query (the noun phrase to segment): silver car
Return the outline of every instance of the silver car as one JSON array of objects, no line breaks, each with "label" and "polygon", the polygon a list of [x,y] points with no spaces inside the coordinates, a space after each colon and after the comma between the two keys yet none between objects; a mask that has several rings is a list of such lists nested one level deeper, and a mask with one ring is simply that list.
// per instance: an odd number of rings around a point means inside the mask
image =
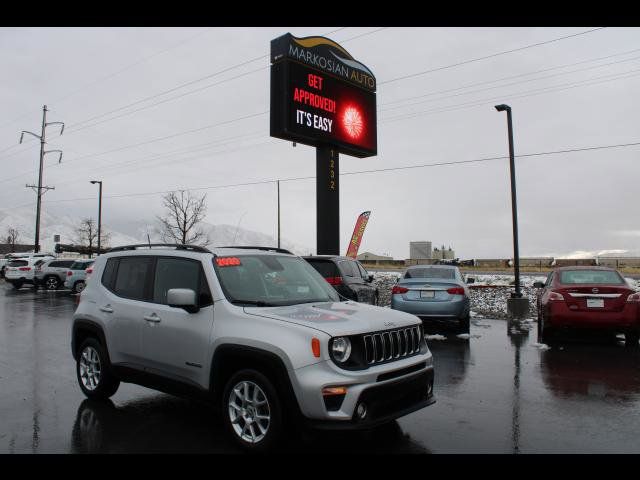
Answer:
[{"label": "silver car", "polygon": [[168,392],[192,393],[220,406],[221,418],[231,437],[248,450],[261,451],[274,444],[283,432],[286,424],[295,420],[317,427],[345,429],[369,428],[408,414],[433,403],[433,362],[419,320],[413,315],[351,301],[342,301],[331,285],[305,260],[281,249],[258,247],[205,248],[187,245],[134,245],[116,248],[97,258],[73,318],[72,347],[79,387],[89,398],[105,398],[115,394],[121,381],[136,383]]},{"label": "silver car", "polygon": [[53,259],[49,260],[46,260],[36,266],[34,276],[34,284],[38,287],[43,287],[48,290],[56,290],[62,287],[66,280],[69,269],[75,261],[74,259]]},{"label": "silver car", "polygon": [[397,284],[392,288],[391,308],[416,315],[422,320],[425,326],[437,324],[444,324],[455,327],[459,333],[469,333],[470,321],[470,304],[468,288],[458,268],[454,266],[436,265],[422,265],[409,267],[398,280]]},{"label": "silver car", "polygon": [[85,288],[86,273],[86,269],[93,265],[95,260],[92,259],[88,260],[76,260],[69,268],[66,279],[64,283],[65,288],[72,290],[73,293],[79,293]]}]

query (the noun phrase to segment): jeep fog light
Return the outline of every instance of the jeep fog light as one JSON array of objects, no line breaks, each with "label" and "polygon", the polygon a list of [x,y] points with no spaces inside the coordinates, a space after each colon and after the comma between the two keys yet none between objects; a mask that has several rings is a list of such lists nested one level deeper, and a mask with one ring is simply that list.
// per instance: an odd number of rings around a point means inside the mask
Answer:
[{"label": "jeep fog light", "polygon": [[340,363],[344,363],[350,357],[351,351],[351,343],[349,339],[345,337],[338,337],[333,340],[331,349],[333,357],[336,361]]}]

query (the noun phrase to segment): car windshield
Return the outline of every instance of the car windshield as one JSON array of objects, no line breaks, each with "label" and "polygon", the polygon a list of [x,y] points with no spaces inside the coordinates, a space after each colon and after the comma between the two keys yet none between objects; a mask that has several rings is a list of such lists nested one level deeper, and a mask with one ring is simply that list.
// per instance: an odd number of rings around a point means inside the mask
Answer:
[{"label": "car windshield", "polygon": [[614,271],[604,270],[571,270],[567,271],[562,271],[560,275],[560,284],[612,284],[619,285],[625,283],[618,273]]},{"label": "car windshield", "polygon": [[452,268],[416,268],[407,270],[404,277],[405,279],[414,278],[431,278],[454,279],[455,277],[455,270]]},{"label": "car windshield", "polygon": [[214,257],[213,262],[221,285],[228,300],[233,303],[240,305],[263,306],[278,306],[317,302],[340,301],[338,294],[313,267],[300,257],[255,254],[249,255]]}]

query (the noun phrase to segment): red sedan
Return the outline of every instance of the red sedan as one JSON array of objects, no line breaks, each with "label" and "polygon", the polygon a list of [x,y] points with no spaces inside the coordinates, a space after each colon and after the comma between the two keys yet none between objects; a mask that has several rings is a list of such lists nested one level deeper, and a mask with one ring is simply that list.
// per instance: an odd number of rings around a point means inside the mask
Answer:
[{"label": "red sedan", "polygon": [[557,333],[571,329],[600,330],[612,333],[624,333],[626,345],[637,345],[640,338],[640,294],[631,288],[617,270],[604,267],[564,267],[556,269],[550,273],[545,283],[537,282],[533,285],[541,289],[537,296],[538,318],[538,340],[543,343],[553,338]]}]

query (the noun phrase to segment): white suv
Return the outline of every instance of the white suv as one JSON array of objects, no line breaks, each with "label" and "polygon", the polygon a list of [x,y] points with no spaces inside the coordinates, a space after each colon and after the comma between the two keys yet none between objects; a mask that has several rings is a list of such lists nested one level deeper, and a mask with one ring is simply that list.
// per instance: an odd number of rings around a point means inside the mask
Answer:
[{"label": "white suv", "polygon": [[34,280],[34,276],[37,265],[46,261],[55,258],[46,254],[41,256],[29,256],[14,258],[7,263],[5,267],[5,280],[13,285],[14,289],[20,289],[25,284],[35,285]]},{"label": "white suv", "polygon": [[275,444],[288,421],[299,420],[317,428],[367,428],[392,420],[433,403],[433,365],[420,320],[411,314],[340,299],[337,293],[307,261],[282,249],[258,247],[220,247],[210,251],[201,247],[178,245],[136,245],[116,248],[97,258],[74,315],[71,344],[80,388],[90,398],[107,398],[115,393],[121,381],[135,383],[170,393],[198,395],[221,407],[222,418],[234,439],[247,449],[262,450]]}]

